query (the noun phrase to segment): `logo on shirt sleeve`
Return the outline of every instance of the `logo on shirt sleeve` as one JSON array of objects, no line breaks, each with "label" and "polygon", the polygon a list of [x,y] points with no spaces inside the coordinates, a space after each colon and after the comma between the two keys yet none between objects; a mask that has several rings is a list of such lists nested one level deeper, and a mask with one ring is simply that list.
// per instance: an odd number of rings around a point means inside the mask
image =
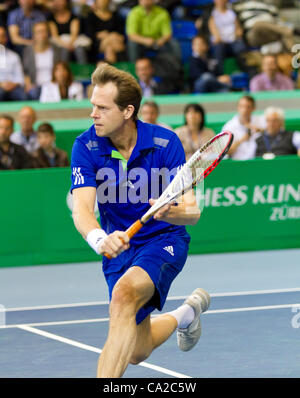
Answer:
[{"label": "logo on shirt sleeve", "polygon": [[73,167],[73,171],[72,173],[74,177],[74,185],[79,185],[84,184],[84,178],[81,172],[81,168],[79,167]]}]

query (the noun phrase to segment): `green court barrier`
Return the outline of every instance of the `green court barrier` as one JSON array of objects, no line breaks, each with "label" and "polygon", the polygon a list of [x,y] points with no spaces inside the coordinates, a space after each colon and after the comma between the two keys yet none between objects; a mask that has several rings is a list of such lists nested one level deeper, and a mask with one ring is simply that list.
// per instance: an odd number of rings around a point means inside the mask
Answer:
[{"label": "green court barrier", "polygon": [[[300,248],[300,159],[295,156],[277,158],[272,160],[255,159],[248,161],[240,161],[224,160],[221,164],[205,181],[205,190],[199,196],[205,205],[200,220],[196,226],[187,227],[191,237],[190,254],[212,253],[292,248]],[[1,188],[0,207],[1,242],[0,247],[0,267],[90,261],[100,260],[75,229],[72,220],[68,192],[70,184],[70,169],[54,169],[7,171],[0,172],[0,184]]]},{"label": "green court barrier", "polygon": [[[199,94],[161,95],[153,96],[152,99],[156,101],[159,105],[163,105],[186,104],[190,102],[198,102],[203,104],[207,103],[222,102],[236,102],[241,96],[245,94],[244,92],[230,92],[228,93],[217,93]],[[91,107],[89,99],[85,99],[80,101],[63,100],[58,103],[41,103],[38,101],[28,101],[2,102],[0,105],[0,113],[11,112],[18,112],[23,106],[28,105],[32,106],[36,110],[54,110],[58,109],[61,110],[89,108]],[[281,91],[272,92],[274,91],[268,91],[253,93],[249,93],[257,100],[266,100],[279,101],[283,100],[300,99],[300,89],[295,90]],[[149,99],[143,98],[144,101]]]}]

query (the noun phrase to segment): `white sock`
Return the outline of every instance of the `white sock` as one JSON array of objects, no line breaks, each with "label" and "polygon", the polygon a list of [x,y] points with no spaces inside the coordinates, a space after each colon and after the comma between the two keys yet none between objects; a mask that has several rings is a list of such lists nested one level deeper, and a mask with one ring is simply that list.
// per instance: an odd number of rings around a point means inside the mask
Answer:
[{"label": "white sock", "polygon": [[192,322],[194,320],[195,314],[194,310],[191,306],[187,304],[183,304],[175,310],[167,313],[172,316],[176,319],[178,324],[178,328],[183,329],[187,328]]}]

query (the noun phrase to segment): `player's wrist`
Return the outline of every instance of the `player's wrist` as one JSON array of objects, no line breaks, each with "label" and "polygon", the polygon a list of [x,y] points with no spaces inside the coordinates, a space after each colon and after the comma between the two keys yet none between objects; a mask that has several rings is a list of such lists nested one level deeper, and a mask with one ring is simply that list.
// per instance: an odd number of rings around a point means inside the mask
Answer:
[{"label": "player's wrist", "polygon": [[95,228],[88,233],[87,236],[86,240],[92,249],[98,254],[100,254],[99,250],[101,242],[103,241],[103,239],[107,237],[107,236],[106,232],[102,229],[98,228]]}]

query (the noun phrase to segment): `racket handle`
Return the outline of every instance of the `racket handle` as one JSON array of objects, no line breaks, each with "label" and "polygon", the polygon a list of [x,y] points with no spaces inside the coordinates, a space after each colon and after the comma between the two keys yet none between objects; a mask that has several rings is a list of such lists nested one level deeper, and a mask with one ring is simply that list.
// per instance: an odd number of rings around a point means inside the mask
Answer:
[{"label": "racket handle", "polygon": [[[143,224],[140,220],[138,220],[130,226],[126,231],[126,233],[130,239],[142,228]],[[104,252],[104,256],[110,259],[112,258],[109,254],[105,253]]]},{"label": "racket handle", "polygon": [[138,220],[130,226],[126,231],[127,234],[130,239],[141,229],[144,224],[139,220]]}]

